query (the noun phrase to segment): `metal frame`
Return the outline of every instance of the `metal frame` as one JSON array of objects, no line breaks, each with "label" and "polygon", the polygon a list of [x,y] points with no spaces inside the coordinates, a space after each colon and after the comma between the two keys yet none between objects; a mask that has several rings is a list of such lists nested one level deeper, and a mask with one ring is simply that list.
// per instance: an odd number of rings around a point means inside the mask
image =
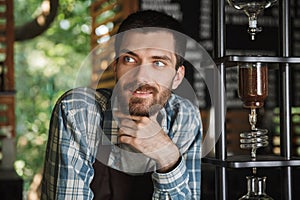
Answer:
[{"label": "metal frame", "polygon": [[[290,75],[291,73],[290,64],[296,63],[300,63],[300,57],[290,57],[290,10],[290,0],[279,0],[280,28],[280,47],[281,51],[279,57],[253,56],[226,56],[225,17],[225,0],[213,0],[213,6],[214,37],[214,56],[219,70],[218,83],[215,89],[217,97],[218,95],[216,110],[217,116],[215,116],[216,130],[220,130],[222,133],[215,147],[215,158],[204,158],[203,162],[212,164],[216,166],[215,187],[216,194],[215,199],[220,199],[224,200],[228,199],[227,168],[239,168],[262,167],[280,167],[282,176],[281,178],[282,184],[281,199],[292,200],[292,167],[300,166],[300,159],[291,158],[291,103],[290,95],[291,79]],[[275,63],[279,63],[280,94],[280,128],[281,132],[280,136],[281,142],[281,156],[259,156],[256,162],[242,156],[236,156],[227,158],[226,134],[225,111],[226,113],[225,100],[226,96],[222,84],[225,84],[225,68],[232,66],[237,62],[258,62]]]}]

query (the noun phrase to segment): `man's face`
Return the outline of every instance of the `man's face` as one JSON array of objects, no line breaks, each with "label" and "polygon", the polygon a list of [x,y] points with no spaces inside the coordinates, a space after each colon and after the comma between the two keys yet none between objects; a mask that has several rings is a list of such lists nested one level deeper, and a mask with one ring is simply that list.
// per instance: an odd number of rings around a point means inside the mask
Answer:
[{"label": "man's face", "polygon": [[167,32],[160,31],[147,33],[137,32],[133,32],[125,33],[122,40],[119,51],[119,56],[115,68],[117,82],[117,86],[122,94],[118,94],[121,100],[121,109],[127,109],[131,115],[144,116],[149,116],[157,112],[166,102],[170,96],[176,74],[175,66],[176,62],[176,58],[174,52],[175,49],[173,35]]}]

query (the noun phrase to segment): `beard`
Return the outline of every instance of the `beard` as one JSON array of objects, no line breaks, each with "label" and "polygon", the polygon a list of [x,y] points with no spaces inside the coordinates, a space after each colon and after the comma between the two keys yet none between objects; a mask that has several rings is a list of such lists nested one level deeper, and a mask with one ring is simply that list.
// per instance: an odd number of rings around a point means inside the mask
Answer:
[{"label": "beard", "polygon": [[[124,86],[119,85],[115,88],[115,92],[117,96],[117,102],[118,106],[116,105],[121,112],[125,114],[129,114],[133,116],[144,116],[149,117],[153,115],[159,111],[163,107],[164,107],[167,101],[171,95],[171,90],[167,87],[148,84],[140,84],[134,81],[123,85]],[[132,95],[135,93],[143,93],[143,92],[152,94],[145,98]]]},{"label": "beard", "polygon": [[151,89],[152,91],[152,98],[147,98],[131,97],[129,100],[129,114],[135,116],[144,116],[149,117],[153,115],[159,111],[162,107],[164,107],[171,94],[170,90],[166,88],[164,88],[159,92],[155,87],[149,86],[143,86],[136,89],[139,90],[143,90],[144,88]]}]

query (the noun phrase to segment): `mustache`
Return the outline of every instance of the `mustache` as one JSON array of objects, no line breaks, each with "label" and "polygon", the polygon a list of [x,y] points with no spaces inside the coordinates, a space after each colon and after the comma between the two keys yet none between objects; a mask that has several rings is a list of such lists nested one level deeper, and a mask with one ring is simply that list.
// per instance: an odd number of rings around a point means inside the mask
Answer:
[{"label": "mustache", "polygon": [[133,92],[134,91],[141,91],[152,90],[154,92],[158,92],[158,88],[150,84],[146,83],[141,83],[133,82],[129,82],[131,83],[127,83],[123,88],[124,90],[128,90]]}]

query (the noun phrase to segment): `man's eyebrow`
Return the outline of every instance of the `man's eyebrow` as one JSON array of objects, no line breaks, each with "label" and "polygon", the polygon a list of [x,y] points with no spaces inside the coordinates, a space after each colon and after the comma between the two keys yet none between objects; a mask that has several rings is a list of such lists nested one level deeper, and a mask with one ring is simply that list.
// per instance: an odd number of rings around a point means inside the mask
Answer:
[{"label": "man's eyebrow", "polygon": [[[153,59],[162,60],[170,62],[172,62],[172,60],[169,56],[165,55],[155,55],[150,57]],[[119,55],[124,54],[128,54],[133,56],[138,57],[138,54],[137,54],[132,51],[128,49],[122,49],[119,51]]]},{"label": "man's eyebrow", "polygon": [[152,59],[163,60],[170,62],[172,62],[172,60],[169,56],[163,55],[161,56],[152,56]]},{"label": "man's eyebrow", "polygon": [[137,54],[132,51],[128,49],[123,49],[119,51],[119,55],[123,54],[126,53],[124,54],[129,54],[135,56],[137,56]]}]

